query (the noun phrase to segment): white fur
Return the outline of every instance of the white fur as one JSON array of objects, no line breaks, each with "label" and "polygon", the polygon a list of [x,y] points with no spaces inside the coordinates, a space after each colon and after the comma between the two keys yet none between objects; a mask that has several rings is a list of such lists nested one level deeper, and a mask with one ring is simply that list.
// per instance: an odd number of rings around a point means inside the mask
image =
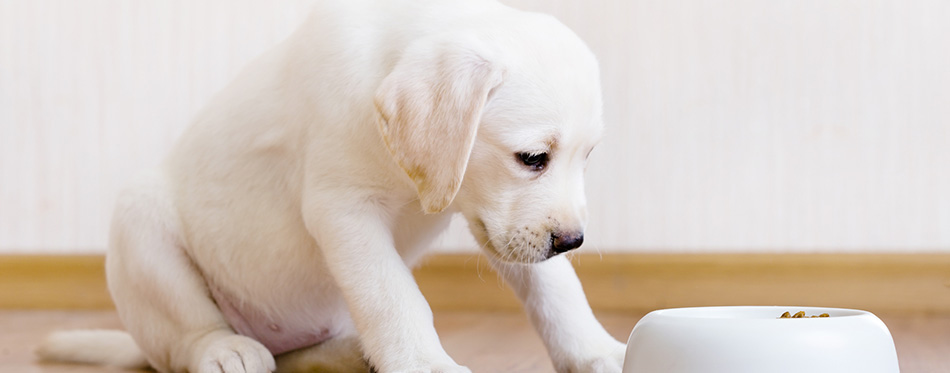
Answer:
[{"label": "white fur", "polygon": [[148,363],[130,335],[123,332],[112,330],[76,330],[55,332],[48,336],[42,345],[36,352],[40,360],[65,360],[79,363],[94,364],[103,364],[132,369],[139,369],[148,367]]},{"label": "white fur", "polygon": [[[339,346],[355,346],[379,372],[467,372],[446,354],[433,327],[431,311],[409,271],[454,212],[461,212],[496,268],[517,291],[560,372],[620,372],[623,347],[596,322],[572,268],[563,256],[551,258],[552,234],[583,231],[587,218],[582,178],[587,156],[600,137],[601,127],[599,75],[594,57],[574,34],[550,17],[513,10],[491,1],[404,1],[341,1],[323,4],[292,37],[255,61],[202,111],[159,170],[145,174],[120,196],[114,218],[107,263],[110,290],[124,324],[151,365],[160,371],[251,372],[299,368],[301,362],[339,358]],[[120,363],[131,359],[96,355],[97,346],[53,341],[43,349],[45,358]],[[551,160],[541,172],[524,165],[516,153],[548,153]],[[270,353],[329,340],[293,353],[292,364]],[[353,366],[331,361],[324,366]]]}]

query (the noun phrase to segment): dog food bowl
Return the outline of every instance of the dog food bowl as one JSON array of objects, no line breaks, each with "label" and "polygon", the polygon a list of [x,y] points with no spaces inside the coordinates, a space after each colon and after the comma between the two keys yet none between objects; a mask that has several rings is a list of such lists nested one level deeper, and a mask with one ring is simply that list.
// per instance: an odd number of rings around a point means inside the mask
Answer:
[{"label": "dog food bowl", "polygon": [[[899,372],[898,362],[893,340],[885,324],[871,312],[848,309],[808,307],[736,306],[732,307],[701,307],[658,310],[648,314],[636,324],[628,341],[623,373],[725,373],[830,372],[894,373]],[[793,314],[804,310],[806,318],[779,318],[785,311]],[[808,318],[808,316],[827,313],[828,317]]]}]

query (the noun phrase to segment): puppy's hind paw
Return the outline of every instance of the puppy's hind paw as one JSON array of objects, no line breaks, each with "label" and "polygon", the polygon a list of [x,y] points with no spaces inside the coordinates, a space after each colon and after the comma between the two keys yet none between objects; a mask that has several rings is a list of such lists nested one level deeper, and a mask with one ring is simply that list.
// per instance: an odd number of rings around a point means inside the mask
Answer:
[{"label": "puppy's hind paw", "polygon": [[209,345],[202,355],[197,371],[199,373],[266,373],[273,372],[276,368],[274,357],[263,345],[252,339],[237,335],[233,335],[217,339]]}]

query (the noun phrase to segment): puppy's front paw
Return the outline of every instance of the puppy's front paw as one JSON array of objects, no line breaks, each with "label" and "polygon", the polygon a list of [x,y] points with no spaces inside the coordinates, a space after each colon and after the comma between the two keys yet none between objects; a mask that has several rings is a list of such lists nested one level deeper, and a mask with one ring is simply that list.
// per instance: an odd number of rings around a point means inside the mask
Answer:
[{"label": "puppy's front paw", "polygon": [[260,343],[247,337],[236,335],[231,335],[216,340],[210,343],[201,356],[197,371],[199,373],[265,373],[272,372],[276,369],[275,360],[269,351]]},{"label": "puppy's front paw", "polygon": [[608,347],[600,350],[601,354],[597,354],[584,356],[578,356],[561,364],[557,364],[559,373],[621,373],[626,350],[626,346],[620,343],[615,343]]}]

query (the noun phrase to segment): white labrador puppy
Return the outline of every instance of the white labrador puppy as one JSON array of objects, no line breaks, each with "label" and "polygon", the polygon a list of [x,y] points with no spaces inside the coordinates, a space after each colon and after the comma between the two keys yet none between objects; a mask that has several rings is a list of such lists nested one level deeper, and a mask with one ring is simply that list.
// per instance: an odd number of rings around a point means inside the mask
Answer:
[{"label": "white labrador puppy", "polygon": [[115,211],[107,265],[109,287],[127,332],[79,331],[53,334],[38,351],[46,359],[138,366],[147,364],[163,372],[254,372],[302,370],[404,372],[468,372],[445,353],[433,326],[432,313],[409,271],[455,212],[461,212],[494,266],[517,292],[559,372],[620,372],[624,349],[595,319],[569,261],[558,254],[581,246],[587,217],[582,176],[587,158],[602,130],[598,62],[578,37],[551,17],[514,10],[492,1],[325,1],[294,35],[254,62],[203,110],[160,168],[123,191]]}]

